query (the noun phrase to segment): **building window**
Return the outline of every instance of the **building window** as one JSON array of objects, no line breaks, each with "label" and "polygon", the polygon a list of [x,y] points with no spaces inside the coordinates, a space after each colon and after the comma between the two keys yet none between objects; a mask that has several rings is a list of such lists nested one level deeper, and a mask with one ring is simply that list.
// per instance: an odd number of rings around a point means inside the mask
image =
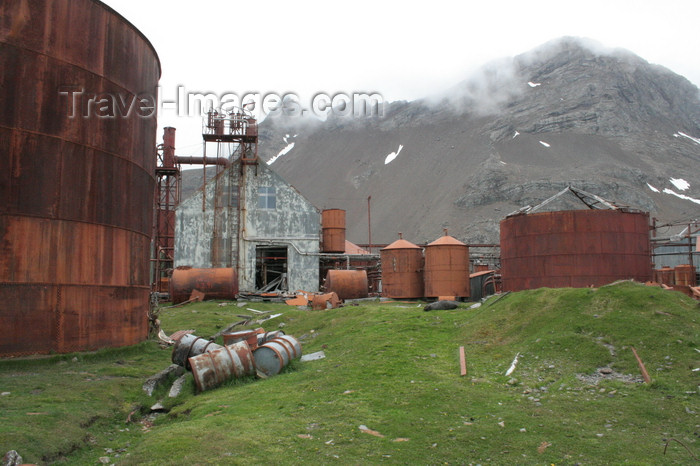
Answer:
[{"label": "building window", "polygon": [[275,187],[260,187],[259,189],[258,208],[263,209],[276,209],[276,202]]}]

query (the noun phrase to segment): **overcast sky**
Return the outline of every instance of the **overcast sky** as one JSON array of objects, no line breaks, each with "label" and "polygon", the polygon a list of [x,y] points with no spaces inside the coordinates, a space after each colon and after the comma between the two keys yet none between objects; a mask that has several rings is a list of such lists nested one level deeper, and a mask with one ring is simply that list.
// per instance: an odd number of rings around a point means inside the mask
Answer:
[{"label": "overcast sky", "polygon": [[[179,85],[189,92],[234,93],[240,97],[249,93],[296,93],[302,102],[320,92],[328,94],[361,92],[380,93],[386,101],[418,99],[445,89],[466,78],[472,71],[491,60],[520,54],[550,40],[563,36],[577,36],[593,39],[608,47],[628,49],[650,62],[665,66],[700,86],[700,0],[637,1],[621,0],[581,0],[576,2],[557,0],[511,1],[507,0],[403,2],[389,2],[357,0],[351,2],[313,1],[148,0],[103,0],[141,30],[155,46],[162,64],[161,88],[164,100],[174,99]],[[201,155],[201,119],[178,116],[173,108],[161,111],[159,126],[177,127],[177,153],[181,155]]]}]

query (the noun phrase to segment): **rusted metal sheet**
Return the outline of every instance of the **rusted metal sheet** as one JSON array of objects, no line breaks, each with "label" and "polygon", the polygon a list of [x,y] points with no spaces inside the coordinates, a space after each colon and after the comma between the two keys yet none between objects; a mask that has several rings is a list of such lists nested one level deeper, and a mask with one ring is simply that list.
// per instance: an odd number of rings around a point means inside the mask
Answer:
[{"label": "rusted metal sheet", "polygon": [[154,188],[156,119],[155,107],[160,67],[158,57],[149,41],[127,21],[101,2],[86,0],[57,0],[50,2],[0,1],[0,152],[0,279],[0,299],[4,309],[0,316],[0,328],[9,329],[0,343],[0,356],[88,350],[102,347],[134,344],[147,338],[147,313],[149,301],[149,256]]},{"label": "rusted metal sheet", "polygon": [[424,294],[424,280],[423,273],[424,261],[422,249],[416,245],[403,239],[400,233],[399,239],[386,247],[380,250],[382,269],[382,294],[387,297],[400,299],[411,298],[422,298]]},{"label": "rusted metal sheet", "polygon": [[329,270],[326,276],[325,287],[328,292],[335,292],[340,300],[366,298],[368,295],[368,285],[367,272],[364,270]]},{"label": "rusted metal sheet", "polygon": [[469,250],[468,246],[451,236],[446,234],[425,247],[425,269],[424,276],[426,297],[453,296],[457,298],[469,297],[470,292],[469,265]]},{"label": "rusted metal sheet", "polygon": [[322,252],[327,253],[345,253],[346,211],[341,209],[327,209],[322,211]]},{"label": "rusted metal sheet", "polygon": [[238,292],[238,278],[235,269],[231,268],[195,268],[182,266],[175,269],[170,280],[170,295],[174,305],[188,300],[193,290],[197,290],[205,294],[205,299],[227,299],[231,300],[235,299]]},{"label": "rusted metal sheet", "polygon": [[650,280],[652,275],[648,220],[648,214],[625,212],[614,210],[577,210],[539,213],[509,217],[501,222],[501,264],[504,290],[513,291],[543,287],[574,287],[599,286],[621,279],[633,279],[643,282]]}]

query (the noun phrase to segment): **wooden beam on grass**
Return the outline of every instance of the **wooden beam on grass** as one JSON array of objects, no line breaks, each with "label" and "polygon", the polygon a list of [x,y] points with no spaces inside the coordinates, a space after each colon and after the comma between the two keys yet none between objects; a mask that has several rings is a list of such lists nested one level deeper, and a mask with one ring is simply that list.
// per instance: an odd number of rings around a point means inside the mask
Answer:
[{"label": "wooden beam on grass", "polygon": [[462,376],[466,376],[467,374],[466,360],[465,355],[465,351],[464,346],[460,346],[459,350],[460,360],[460,375]]},{"label": "wooden beam on grass", "polygon": [[644,379],[645,383],[649,384],[651,383],[651,379],[646,369],[644,364],[638,355],[634,347],[630,347],[638,363],[641,372]]}]

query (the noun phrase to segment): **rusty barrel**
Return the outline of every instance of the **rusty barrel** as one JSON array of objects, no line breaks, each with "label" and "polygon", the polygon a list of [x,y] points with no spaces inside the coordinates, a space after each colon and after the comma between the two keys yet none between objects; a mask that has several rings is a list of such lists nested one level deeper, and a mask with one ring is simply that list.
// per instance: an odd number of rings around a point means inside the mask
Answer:
[{"label": "rusty barrel", "polygon": [[269,341],[258,347],[253,353],[256,368],[258,375],[266,377],[277,375],[283,368],[287,366],[292,359],[300,358],[302,353],[301,344],[293,337],[288,335],[284,335],[280,337]]},{"label": "rusty barrel", "polygon": [[256,349],[259,344],[260,336],[264,335],[266,334],[263,328],[259,328],[251,330],[244,330],[228,333],[222,334],[224,345],[228,345],[242,341],[246,341],[252,350]]},{"label": "rusty barrel", "polygon": [[230,345],[224,346],[188,359],[194,378],[199,393],[218,386],[225,382],[234,378],[239,378],[255,374],[255,366],[252,355],[251,349],[245,341],[241,341]]},{"label": "rusty barrel", "polygon": [[221,348],[221,346],[209,340],[191,334],[187,334],[180,339],[175,345],[172,352],[171,359],[173,363],[184,367],[188,370],[190,370],[188,359],[206,352]]},{"label": "rusty barrel", "polygon": [[322,211],[322,252],[327,253],[345,253],[346,211],[341,209],[327,209]]},{"label": "rusty barrel", "polygon": [[173,304],[177,304],[189,300],[193,290],[197,290],[205,294],[205,299],[227,299],[231,300],[235,299],[238,292],[238,278],[235,269],[231,268],[194,268],[186,266],[182,266],[175,269],[170,280],[170,294]]},{"label": "rusty barrel", "polygon": [[696,275],[695,267],[689,264],[683,264],[675,267],[674,272],[675,285],[690,286],[695,286],[695,273]]},{"label": "rusty barrel", "polygon": [[260,334],[257,335],[257,346],[259,346],[265,343],[266,342],[285,335],[285,332],[279,330],[277,331],[273,331],[267,332]]},{"label": "rusty barrel", "polygon": [[340,300],[351,299],[355,299],[368,297],[368,285],[367,272],[364,270],[329,270],[326,276],[325,285],[327,292],[335,292]]}]

